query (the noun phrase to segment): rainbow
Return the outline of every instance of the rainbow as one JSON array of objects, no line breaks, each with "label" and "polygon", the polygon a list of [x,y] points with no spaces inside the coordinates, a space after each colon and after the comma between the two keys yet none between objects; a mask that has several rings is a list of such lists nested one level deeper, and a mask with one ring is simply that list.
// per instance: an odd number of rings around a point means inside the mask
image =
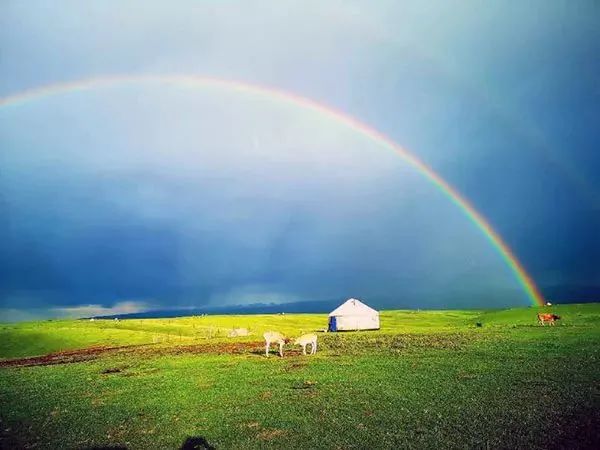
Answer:
[{"label": "rainbow", "polygon": [[377,130],[340,111],[305,97],[279,89],[239,81],[190,75],[124,75],[92,78],[55,84],[31,89],[0,98],[0,107],[14,106],[46,97],[77,91],[85,91],[99,88],[131,83],[135,84],[150,83],[195,88],[202,87],[226,89],[264,97],[311,111],[334,120],[367,137],[377,144],[394,152],[429,181],[463,212],[466,216],[482,233],[506,263],[534,305],[544,305],[544,298],[533,280],[513,252],[485,218],[477,211],[473,205],[429,166],[407,150]]}]

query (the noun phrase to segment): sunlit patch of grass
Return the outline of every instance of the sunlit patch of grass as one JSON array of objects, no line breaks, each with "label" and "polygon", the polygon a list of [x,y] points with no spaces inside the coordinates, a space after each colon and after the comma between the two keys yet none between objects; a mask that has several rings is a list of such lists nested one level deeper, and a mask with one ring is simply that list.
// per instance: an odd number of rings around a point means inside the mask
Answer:
[{"label": "sunlit patch of grass", "polygon": [[[297,336],[305,333],[325,330],[327,323],[327,314],[283,314],[261,315],[201,316],[162,319],[96,320],[92,322],[87,320],[60,320],[0,325],[0,358],[22,357],[87,347],[93,345],[116,346],[120,345],[147,344],[170,345],[209,342],[225,342],[232,341],[247,342],[261,340],[264,331],[277,330],[288,336]],[[365,334],[372,335],[391,333],[428,333],[470,327],[469,321],[481,313],[476,311],[452,311],[445,314],[439,311],[384,311],[381,315],[382,327],[381,331],[370,331]],[[228,338],[228,332],[234,328],[247,328],[250,332],[249,336],[237,338]]]}]

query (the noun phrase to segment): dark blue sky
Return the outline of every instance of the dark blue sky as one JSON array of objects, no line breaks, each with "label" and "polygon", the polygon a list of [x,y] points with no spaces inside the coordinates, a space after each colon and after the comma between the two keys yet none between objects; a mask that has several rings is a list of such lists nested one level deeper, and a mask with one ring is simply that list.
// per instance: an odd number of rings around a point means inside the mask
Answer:
[{"label": "dark blue sky", "polygon": [[[354,296],[384,307],[484,307],[527,304],[527,297],[509,269],[479,230],[426,179],[377,143],[331,119],[283,103],[225,89],[188,89],[156,84],[128,84],[60,94],[0,108],[0,315],[4,320],[162,308],[341,299]],[[597,2],[534,2],[508,6],[503,2],[217,2],[102,2],[38,2],[35,8],[15,1],[0,5],[0,97],[54,83],[119,74],[195,74],[277,87],[337,108],[383,132],[421,158],[468,199],[486,217],[527,268],[546,298],[561,301],[600,299],[600,130],[600,8]]]}]

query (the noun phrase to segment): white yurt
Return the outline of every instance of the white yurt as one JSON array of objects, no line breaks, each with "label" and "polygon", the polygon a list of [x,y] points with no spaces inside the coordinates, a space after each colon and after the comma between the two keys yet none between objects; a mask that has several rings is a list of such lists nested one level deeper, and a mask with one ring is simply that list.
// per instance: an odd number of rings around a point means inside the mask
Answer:
[{"label": "white yurt", "polygon": [[379,312],[357,299],[351,298],[346,301],[329,314],[329,320],[328,331],[334,331],[361,330],[375,330],[380,328]]}]

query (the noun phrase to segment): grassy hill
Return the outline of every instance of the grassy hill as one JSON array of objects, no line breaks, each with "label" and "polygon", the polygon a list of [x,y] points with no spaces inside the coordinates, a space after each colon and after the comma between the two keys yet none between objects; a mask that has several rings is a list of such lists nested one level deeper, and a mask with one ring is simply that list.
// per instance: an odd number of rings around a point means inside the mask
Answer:
[{"label": "grassy hill", "polygon": [[[73,349],[94,345],[119,345],[163,343],[174,344],[225,340],[232,328],[248,328],[252,334],[242,341],[261,340],[264,332],[270,330],[276,330],[291,336],[323,329],[327,327],[327,314],[289,314],[287,315],[247,315],[199,316],[165,319],[102,320],[88,321],[65,320],[9,324],[0,327],[0,358],[28,356]],[[480,313],[469,311],[436,312],[390,311],[381,313],[382,329],[374,333],[389,333],[424,332],[464,327]]]},{"label": "grassy hill", "polygon": [[[252,335],[242,340],[261,340],[263,331],[276,330],[291,336],[327,328],[327,314],[292,314],[284,315],[273,314],[269,315],[230,315],[198,316],[162,319],[100,320],[53,320],[12,324],[0,324],[0,359],[36,355],[97,345],[117,346],[122,345],[167,343],[171,344],[213,341],[224,341],[231,329],[243,327],[249,329]],[[576,326],[593,325],[600,317],[600,304],[582,304],[578,305],[560,305],[542,308],[517,308],[506,310],[481,311],[477,310],[425,311],[403,310],[381,312],[381,330],[369,334],[404,333],[425,333],[456,330],[463,332],[479,322],[486,327],[536,326],[536,314],[538,310],[552,311],[562,316],[561,326]]]},{"label": "grassy hill", "polygon": [[[260,342],[265,329],[279,330],[289,336],[325,328],[327,319],[325,314],[218,316],[110,321],[49,321],[0,325],[0,358],[16,358],[88,347],[137,345],[133,347],[86,356],[86,361],[58,360],[62,364],[0,367],[0,447],[82,448],[115,444],[132,448],[180,448],[188,438],[203,439],[216,448],[326,448],[470,447],[535,448],[593,447],[599,443],[596,430],[600,425],[600,304],[543,307],[562,316],[559,326],[542,328],[536,324],[537,307],[494,311],[386,311],[381,313],[381,331],[319,334],[319,353],[304,357],[290,345],[284,358],[265,358]],[[248,327],[253,334],[243,338],[226,337],[232,327]]]}]

